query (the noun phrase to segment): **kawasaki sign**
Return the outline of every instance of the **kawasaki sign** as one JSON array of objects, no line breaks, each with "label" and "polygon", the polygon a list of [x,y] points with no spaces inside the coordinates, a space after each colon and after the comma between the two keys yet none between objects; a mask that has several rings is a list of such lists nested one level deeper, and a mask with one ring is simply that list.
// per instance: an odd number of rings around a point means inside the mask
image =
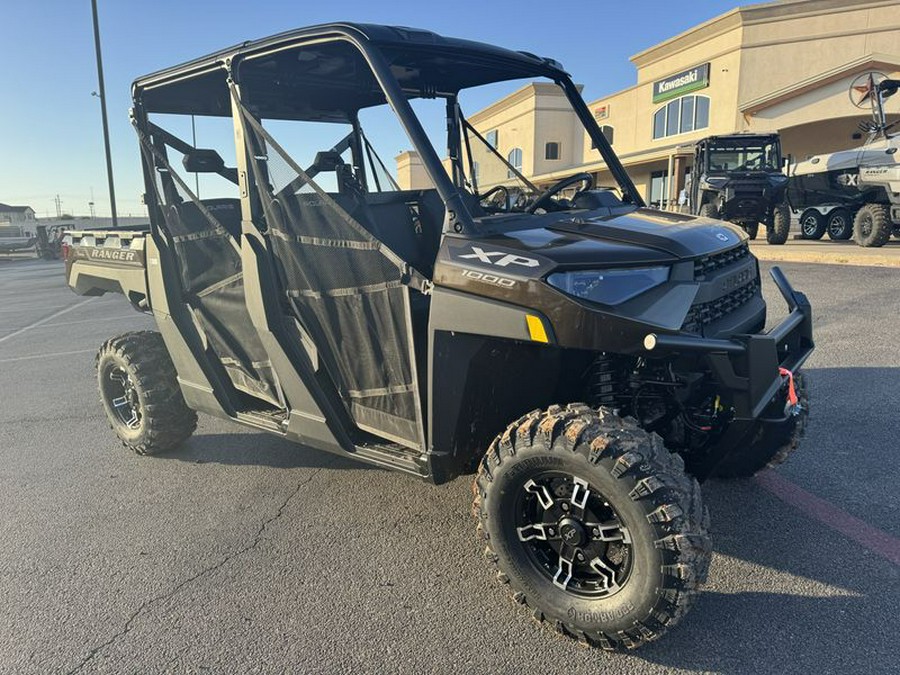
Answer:
[{"label": "kawasaki sign", "polygon": [[683,94],[704,88],[709,86],[710,63],[706,63],[688,70],[680,72],[664,79],[654,82],[652,102],[659,103],[679,96]]}]

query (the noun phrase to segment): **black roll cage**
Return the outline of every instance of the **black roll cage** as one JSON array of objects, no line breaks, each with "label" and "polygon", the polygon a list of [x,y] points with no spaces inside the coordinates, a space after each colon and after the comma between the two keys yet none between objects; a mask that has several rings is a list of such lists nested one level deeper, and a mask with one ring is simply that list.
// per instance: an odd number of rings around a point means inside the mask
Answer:
[{"label": "black roll cage", "polygon": [[[643,207],[643,200],[588,108],[570,77],[557,62],[524,52],[515,52],[485,44],[443,37],[425,31],[359,24],[339,23],[302,29],[243,44],[136,80],[132,89],[134,105],[133,116],[138,128],[149,130],[148,114],[154,112],[177,112],[193,115],[193,108],[181,108],[175,100],[161,110],[145,104],[145,94],[150,91],[157,93],[172,85],[182,86],[188,81],[224,70],[228,81],[240,89],[240,67],[243,62],[297,47],[336,42],[349,42],[366,61],[385,98],[397,117],[446,207],[445,231],[474,234],[478,228],[461,192],[462,180],[460,176],[448,176],[437,153],[408,101],[410,97],[443,97],[447,99],[448,115],[460,119],[456,96],[458,90],[449,92],[404,90],[392,71],[381,47],[406,47],[454,56],[488,59],[500,74],[491,81],[532,77],[546,77],[562,88],[573,109],[622,191],[624,201]],[[447,137],[454,173],[460,169],[460,127],[457,123]],[[242,134],[236,129],[239,159],[238,174],[246,182],[251,178],[239,156],[250,151]],[[250,191],[242,184],[241,194],[243,218],[252,222]],[[232,115],[236,112],[220,104],[218,108],[198,114]],[[358,133],[359,125],[354,112],[349,119]],[[356,147],[353,154],[360,156],[364,148]]]}]

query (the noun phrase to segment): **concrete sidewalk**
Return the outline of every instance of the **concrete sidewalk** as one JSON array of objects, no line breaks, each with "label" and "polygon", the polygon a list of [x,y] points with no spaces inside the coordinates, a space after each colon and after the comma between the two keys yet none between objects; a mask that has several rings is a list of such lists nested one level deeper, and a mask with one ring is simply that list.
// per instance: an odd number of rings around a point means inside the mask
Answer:
[{"label": "concrete sidewalk", "polygon": [[862,248],[853,241],[833,241],[826,238],[819,240],[789,240],[784,245],[776,246],[767,244],[761,229],[761,238],[751,242],[751,249],[758,259],[768,261],[840,264],[864,266],[900,267],[900,240],[893,239],[881,248]]}]

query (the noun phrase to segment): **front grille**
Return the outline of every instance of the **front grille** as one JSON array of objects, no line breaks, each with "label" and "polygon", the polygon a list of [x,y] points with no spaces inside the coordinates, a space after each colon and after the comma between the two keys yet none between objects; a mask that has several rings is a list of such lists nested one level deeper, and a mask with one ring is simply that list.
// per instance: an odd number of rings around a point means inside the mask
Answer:
[{"label": "front grille", "polygon": [[746,258],[750,255],[749,245],[745,243],[741,245],[724,252],[710,255],[695,260],[694,265],[694,279],[698,281],[702,281],[710,274],[718,270],[738,262]]},{"label": "front grille", "polygon": [[698,333],[706,326],[726,316],[751,300],[760,290],[760,282],[758,277],[746,285],[710,302],[697,304],[691,307],[682,325],[682,331]]}]

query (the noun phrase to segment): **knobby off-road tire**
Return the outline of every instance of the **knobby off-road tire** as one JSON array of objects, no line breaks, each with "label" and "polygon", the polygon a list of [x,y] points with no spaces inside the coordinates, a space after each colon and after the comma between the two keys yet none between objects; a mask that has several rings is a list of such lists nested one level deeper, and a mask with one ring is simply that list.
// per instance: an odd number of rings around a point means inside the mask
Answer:
[{"label": "knobby off-road tire", "polygon": [[147,455],[157,454],[174,448],[191,436],[197,426],[197,415],[186,404],[177,381],[175,368],[160,334],[156,332],[141,331],[127,333],[109,340],[100,347],[96,360],[100,397],[111,427],[124,445],[138,454]]},{"label": "knobby off-road tire", "polygon": [[853,231],[857,244],[864,247],[880,247],[889,241],[893,230],[893,225],[891,221],[889,207],[879,204],[865,204],[856,214],[853,225]]},{"label": "knobby off-road tire", "polygon": [[759,222],[755,222],[742,226],[746,233],[747,233],[750,240],[755,240],[757,237],[759,229]]},{"label": "knobby off-road tire", "polygon": [[[660,438],[641,429],[633,419],[621,419],[608,409],[594,410],[582,403],[531,412],[513,423],[494,440],[481,463],[473,487],[478,536],[486,542],[485,556],[496,568],[499,581],[509,585],[513,599],[532,608],[534,617],[564,635],[603,649],[634,648],[657,638],[677,623],[694,603],[701,584],[706,580],[711,554],[707,516],[697,482],[685,473],[682,458],[667,451]],[[540,518],[549,525],[529,523],[531,518]],[[564,557],[575,561],[564,566]]]},{"label": "knobby off-road tire", "polygon": [[826,229],[826,219],[817,209],[809,208],[802,213],[799,219],[800,223],[801,234],[804,239],[813,240],[819,240],[824,236]]},{"label": "knobby off-road tire", "polygon": [[774,207],[771,225],[766,227],[766,235],[767,243],[773,245],[782,245],[787,241],[790,231],[790,209],[785,205],[781,204]]},{"label": "knobby off-road tire", "polygon": [[809,397],[804,376],[800,374],[794,374],[794,383],[799,405],[798,414],[790,416],[778,429],[767,428],[762,425],[757,429],[751,440],[746,446],[731,453],[712,470],[711,477],[726,479],[750,477],[767,468],[774,467],[784,462],[799,445],[805,431],[809,413]]},{"label": "knobby off-road tire", "polygon": [[711,203],[706,203],[701,206],[699,212],[698,216],[705,217],[715,219],[719,219],[718,209]]}]

